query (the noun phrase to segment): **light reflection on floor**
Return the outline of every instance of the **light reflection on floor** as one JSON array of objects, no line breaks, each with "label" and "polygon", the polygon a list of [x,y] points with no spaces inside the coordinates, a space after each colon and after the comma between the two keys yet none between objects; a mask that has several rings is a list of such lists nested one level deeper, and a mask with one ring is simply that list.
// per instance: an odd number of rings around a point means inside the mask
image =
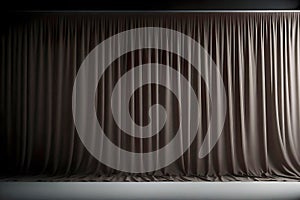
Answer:
[{"label": "light reflection on floor", "polygon": [[56,200],[69,199],[75,200],[80,199],[87,199],[85,200],[95,199],[99,200],[106,199],[140,199],[168,199],[172,200],[179,199],[190,199],[188,200],[197,199],[300,199],[300,182],[174,182],[142,182],[138,183],[134,182],[131,183],[119,182],[38,182],[0,182],[0,199],[10,200],[15,199],[29,200],[41,199],[45,200],[56,199]]}]

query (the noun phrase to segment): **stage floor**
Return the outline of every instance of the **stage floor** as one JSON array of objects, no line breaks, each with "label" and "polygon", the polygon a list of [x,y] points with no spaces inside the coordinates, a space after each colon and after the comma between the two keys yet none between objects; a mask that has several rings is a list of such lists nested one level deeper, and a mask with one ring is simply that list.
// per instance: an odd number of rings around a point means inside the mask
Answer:
[{"label": "stage floor", "polygon": [[57,200],[68,199],[77,200],[81,199],[90,200],[95,199],[100,200],[129,199],[127,200],[158,199],[168,199],[172,200],[179,199],[181,200],[186,199],[247,199],[300,199],[300,182],[138,182],[65,182],[0,182],[0,199],[11,200],[15,200],[19,199],[26,200],[47,200],[53,199]]}]

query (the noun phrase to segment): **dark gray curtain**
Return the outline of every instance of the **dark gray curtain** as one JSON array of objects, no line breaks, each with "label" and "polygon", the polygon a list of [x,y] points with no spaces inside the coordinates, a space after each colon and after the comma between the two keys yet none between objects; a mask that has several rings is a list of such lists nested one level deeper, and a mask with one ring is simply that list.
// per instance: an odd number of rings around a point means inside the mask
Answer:
[{"label": "dark gray curtain", "polygon": [[[47,14],[18,14],[15,23],[11,23],[1,34],[0,108],[1,116],[1,139],[0,152],[2,180],[124,181],[198,181],[202,180],[217,181],[244,180],[300,180],[300,28],[299,13],[153,13],[127,14],[97,13],[91,14],[57,13]],[[109,167],[95,159],[84,146],[77,133],[72,117],[72,90],[76,75],[86,56],[100,43],[111,36],[120,32],[139,27],[164,27],[184,33],[200,43],[216,64],[222,76],[227,96],[227,110],[225,124],[220,138],[209,154],[203,158],[198,158],[198,151],[205,137],[211,114],[210,97],[204,82],[187,60],[173,53],[155,49],[142,49],[130,52],[115,60],[104,73],[98,84],[96,98],[96,107],[98,120],[106,135],[114,144],[127,151],[141,153],[154,151],[163,147],[174,138],[179,125],[179,103],[174,94],[165,87],[152,84],[146,85],[136,90],[130,101],[129,108],[133,120],[139,125],[146,126],[149,106],[158,103],[165,107],[169,116],[163,129],[156,135],[144,139],[130,136],[119,129],[111,113],[110,98],[114,87],[119,79],[128,71],[136,66],[150,62],[168,65],[182,74],[191,84],[198,98],[201,112],[199,131],[191,145],[180,158],[166,167],[152,172],[142,173],[131,173],[119,171]]]}]

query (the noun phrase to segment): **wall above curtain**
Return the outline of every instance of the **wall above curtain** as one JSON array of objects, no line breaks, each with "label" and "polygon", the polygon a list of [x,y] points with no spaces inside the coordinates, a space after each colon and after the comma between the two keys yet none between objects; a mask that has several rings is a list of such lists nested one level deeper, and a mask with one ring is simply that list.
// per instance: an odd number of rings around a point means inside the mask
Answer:
[{"label": "wall above curtain", "polygon": [[162,1],[156,0],[146,0],[142,1],[136,0],[104,0],[100,1],[88,0],[75,0],[71,1],[67,0],[55,0],[49,1],[29,0],[25,1],[13,0],[8,1],[3,1],[3,5],[1,7],[1,11],[64,11],[86,11],[121,10],[192,10],[261,10],[299,10],[300,6],[300,0],[228,0],[224,1],[220,0],[166,0]]}]

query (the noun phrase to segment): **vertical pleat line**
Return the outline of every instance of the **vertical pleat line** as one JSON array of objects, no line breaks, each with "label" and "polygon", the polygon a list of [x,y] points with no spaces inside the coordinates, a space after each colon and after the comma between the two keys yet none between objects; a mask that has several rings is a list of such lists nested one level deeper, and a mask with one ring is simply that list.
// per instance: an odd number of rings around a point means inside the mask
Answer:
[{"label": "vertical pleat line", "polygon": [[229,136],[230,142],[228,148],[230,148],[230,156],[232,168],[232,173],[236,174],[237,172],[236,165],[235,134],[235,130],[234,125],[235,127],[234,121],[235,123],[234,116],[235,111],[234,107],[235,103],[233,98],[234,92],[232,75],[232,71],[234,67],[234,64],[231,59],[232,59],[234,53],[234,49],[232,47],[234,46],[234,42],[232,34],[234,34],[233,31],[233,21],[231,17],[228,17],[226,21],[226,40],[227,50],[226,48],[227,56],[227,77],[228,83],[227,88],[228,112],[229,132]]},{"label": "vertical pleat line", "polygon": [[267,24],[266,20],[262,20],[262,25],[259,37],[261,38],[261,44],[257,46],[260,46],[261,58],[261,73],[262,87],[261,85],[262,95],[261,101],[262,109],[262,121],[263,143],[263,150],[262,148],[263,154],[263,166],[266,168],[262,169],[267,173],[269,172],[269,166],[268,161],[269,163],[268,154],[268,150],[267,131],[267,118],[266,103],[267,105],[266,96],[266,80],[268,75],[266,73],[266,66],[267,68],[266,61],[267,63],[266,58],[267,59],[265,50],[267,46],[265,43],[265,34],[270,32],[266,24]]},{"label": "vertical pleat line", "polygon": [[34,82],[33,82],[35,78],[34,76],[35,72],[36,72],[34,66],[35,68],[36,63],[35,62],[34,54],[36,51],[34,42],[35,38],[34,29],[34,24],[30,26],[29,35],[29,47],[28,51],[29,53],[28,58],[29,56],[28,62],[29,69],[28,76],[28,101],[27,99],[28,105],[28,110],[27,115],[28,123],[28,127],[27,132],[28,130],[28,136],[26,142],[26,146],[28,147],[26,152],[27,156],[26,157],[26,161],[25,172],[28,172],[30,168],[31,161],[32,155],[33,142],[34,130],[34,126],[33,128],[35,110],[32,105],[32,101],[34,101],[34,97],[35,91]]},{"label": "vertical pleat line", "polygon": [[44,165],[41,173],[45,173],[49,166],[49,162],[51,154],[51,150],[52,138],[51,139],[53,129],[52,126],[52,117],[53,119],[52,112],[53,109],[52,104],[52,100],[53,84],[52,77],[50,77],[55,75],[53,74],[52,61],[53,57],[52,52],[53,48],[52,44],[53,38],[53,33],[52,35],[53,30],[49,23],[51,22],[46,23],[43,28],[46,29],[45,32],[46,47],[44,48],[47,48],[48,59],[46,59],[45,64],[47,67],[47,75],[46,79],[47,87],[47,93],[46,95],[47,99],[47,103],[48,105],[46,109],[47,109],[46,129],[45,130],[46,134],[45,145],[45,152]]},{"label": "vertical pleat line", "polygon": [[[202,113],[203,113],[203,109],[202,92],[202,79],[201,75],[197,74],[197,89],[198,87],[197,93],[198,91],[197,95],[199,103],[199,124],[198,133],[196,137],[197,141],[197,150],[200,149],[202,143],[202,139],[201,137],[203,133],[203,125],[204,127]],[[195,22],[197,25],[198,23],[198,29],[195,31],[197,32],[196,36],[197,36],[196,40],[199,44],[201,41],[202,31],[202,27],[200,23],[200,21],[198,17],[196,17]],[[203,172],[202,165],[203,164],[202,160],[198,159],[198,157],[196,157],[196,175],[202,175],[201,173]],[[197,55],[195,55],[197,60],[197,63],[201,63],[201,57]]]},{"label": "vertical pleat line", "polygon": [[[192,109],[190,105],[191,105],[191,88],[193,87],[189,87],[185,95],[187,95],[188,103],[188,110],[187,114],[188,126],[187,133],[183,136],[187,137],[187,140],[190,141],[191,119],[191,109]],[[187,156],[186,168],[185,171],[186,175],[190,175],[191,173],[191,158],[190,156],[191,150],[189,147],[186,154]],[[192,84],[191,72],[192,70],[191,68],[193,67],[190,62],[188,62],[187,67],[187,82],[188,80],[189,84]],[[187,29],[188,35],[192,35],[191,28],[192,30],[191,22],[189,21],[187,21]],[[188,53],[188,60],[192,60],[192,55],[193,49],[189,48]],[[192,47],[190,42],[189,40],[187,44],[189,46],[187,47]],[[197,108],[192,108],[195,109]],[[183,79],[182,81],[184,81]]]},{"label": "vertical pleat line", "polygon": [[[74,68],[69,70],[73,72],[68,75],[71,80],[74,79],[75,81],[76,74],[74,74],[74,72],[76,73],[77,59],[76,61],[77,56],[76,52],[77,46],[77,33],[78,29],[77,24],[74,24],[70,22],[69,23],[70,39],[69,37],[70,43],[69,42],[70,47],[70,51],[71,57],[69,58],[71,61],[71,66]],[[66,175],[70,175],[72,173],[71,169],[74,158],[75,144],[75,127],[73,123],[71,126],[72,133],[71,131],[70,138],[71,142],[69,145],[69,157],[66,166],[65,173]],[[71,46],[71,45],[73,42],[73,50]]]},{"label": "vertical pleat line", "polygon": [[[6,64],[5,78],[4,80],[6,81],[5,90],[6,92],[4,97],[5,99],[5,116],[3,116],[7,119],[5,120],[6,124],[6,132],[12,134],[12,135],[8,135],[5,139],[7,140],[5,141],[6,147],[7,157],[15,157],[14,152],[15,151],[11,151],[11,147],[13,143],[13,138],[12,123],[13,122],[12,117],[13,112],[12,111],[12,89],[11,91],[12,85],[12,71],[11,73],[13,62],[12,64],[13,55],[12,40],[13,34],[11,29],[9,29],[8,32],[6,47],[7,49],[5,55],[6,60],[5,64]],[[14,163],[11,163],[11,160],[8,165],[9,167],[14,169],[10,169],[11,171],[15,169]]]},{"label": "vertical pleat line", "polygon": [[[139,121],[139,128],[138,132],[141,134],[143,131],[142,126],[144,126],[144,122],[143,109],[144,105],[145,107],[145,102],[146,100],[143,96],[144,87],[143,86],[138,89],[138,101],[139,103],[138,107],[139,115],[138,113]],[[142,65],[142,56],[143,50],[138,49],[137,52],[136,51],[138,57],[136,66],[138,66]],[[140,138],[140,139],[135,140],[138,144],[137,149],[138,147],[137,152],[143,152],[143,139]],[[140,153],[139,162],[139,169],[143,170],[144,169],[143,162],[143,153]],[[140,70],[138,76],[139,80],[138,81],[140,86],[142,84],[144,76],[143,78],[143,75],[142,70]],[[142,38],[141,38],[139,34],[136,39],[138,46],[142,44],[143,44]],[[148,107],[147,109],[147,113],[149,111]],[[149,113],[146,114],[149,116]]]},{"label": "vertical pleat line", "polygon": [[244,83],[245,79],[245,72],[244,66],[245,68],[244,55],[244,42],[245,38],[243,36],[243,30],[245,31],[244,23],[245,23],[244,18],[238,21],[239,25],[237,29],[238,48],[239,52],[238,61],[238,79],[239,87],[238,85],[239,91],[239,95],[240,111],[239,115],[241,124],[240,123],[241,129],[240,128],[241,134],[241,147],[242,153],[241,151],[242,157],[242,161],[246,171],[248,174],[248,167],[247,163],[248,159],[248,154],[246,144],[246,140],[247,136],[245,124],[245,102],[244,104],[245,96],[245,87]]},{"label": "vertical pleat line", "polygon": [[[107,76],[103,75],[100,79],[98,84],[102,86],[101,88],[97,90],[98,92],[97,99],[102,103],[99,105],[99,109],[101,114],[99,117],[99,123],[101,127],[101,128],[104,132],[106,129],[106,123],[104,122],[108,121],[106,118],[106,111],[105,109],[107,105],[106,104],[106,89],[107,85],[106,84],[107,80]],[[103,156],[103,154],[105,154],[103,147],[104,146],[103,142],[103,138],[101,138],[100,142],[99,140],[100,149],[99,147],[100,154],[99,156],[101,160]],[[99,30],[105,30],[106,26],[106,22],[105,18],[101,18],[99,26]],[[98,173],[104,173],[106,172],[104,167],[103,166],[104,169],[101,169],[102,164],[101,166],[100,162],[97,163],[99,169]],[[101,31],[99,36],[101,41],[102,40],[105,38],[105,31]],[[105,61],[104,59],[99,61],[99,65],[102,66],[104,65]],[[104,53],[106,52],[102,51],[102,55],[99,56],[104,57],[105,57]],[[120,138],[121,143],[122,142],[122,138]],[[100,136],[103,137],[103,135]],[[119,107],[118,110],[120,109]]]}]

